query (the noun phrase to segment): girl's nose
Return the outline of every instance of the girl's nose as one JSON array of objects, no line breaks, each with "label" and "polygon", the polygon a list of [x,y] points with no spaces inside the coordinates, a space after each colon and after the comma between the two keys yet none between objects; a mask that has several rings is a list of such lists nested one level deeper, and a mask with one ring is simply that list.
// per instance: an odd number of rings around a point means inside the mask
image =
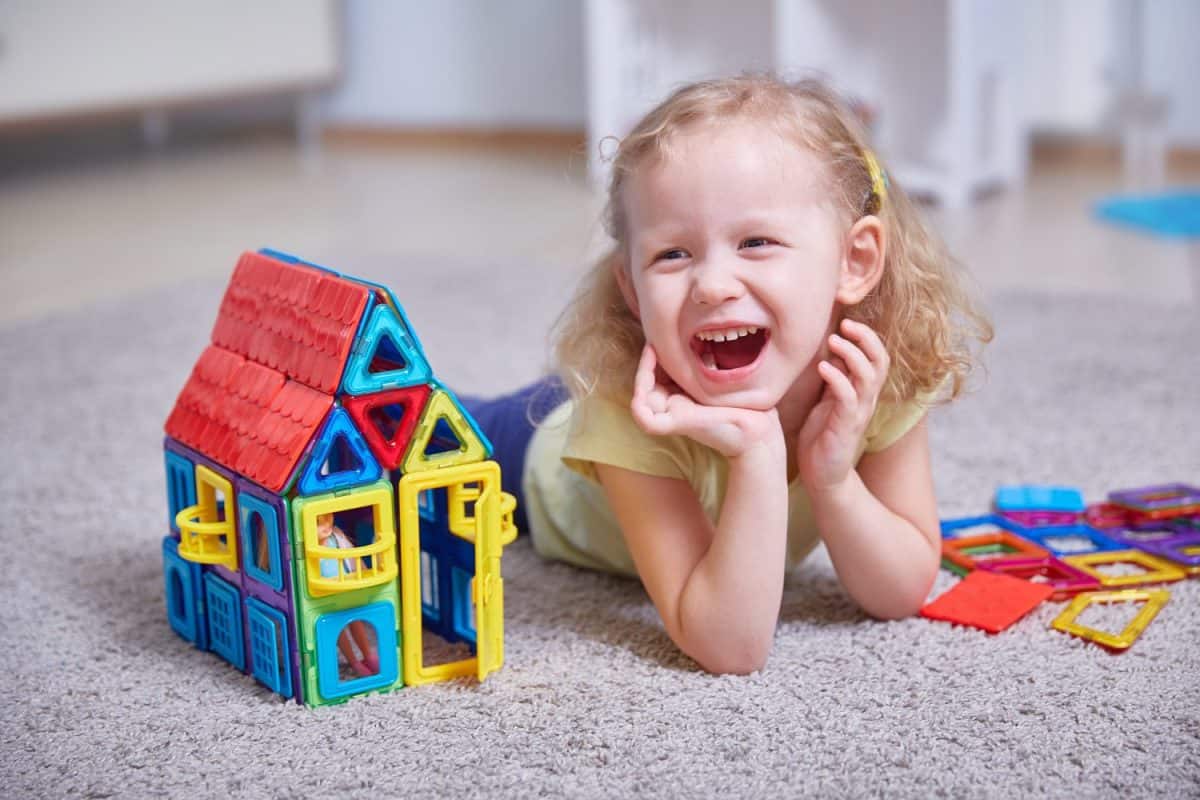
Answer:
[{"label": "girl's nose", "polygon": [[715,305],[740,298],[744,293],[745,289],[738,277],[727,267],[719,263],[707,263],[694,268],[691,292],[691,299],[694,303],[706,305]]}]

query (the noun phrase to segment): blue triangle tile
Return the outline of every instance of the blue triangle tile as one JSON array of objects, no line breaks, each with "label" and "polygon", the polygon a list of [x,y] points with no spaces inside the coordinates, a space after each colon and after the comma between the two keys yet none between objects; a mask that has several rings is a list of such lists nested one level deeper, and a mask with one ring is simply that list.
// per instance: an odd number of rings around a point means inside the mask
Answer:
[{"label": "blue triangle tile", "polygon": [[[370,319],[355,345],[343,382],[343,390],[353,396],[426,383],[432,379],[432,371],[408,325],[386,305],[378,304],[371,313]],[[389,361],[399,361],[398,365],[390,369],[372,370],[372,366],[382,351]]]},{"label": "blue triangle tile", "polygon": [[[306,496],[347,488],[377,481],[382,477],[382,469],[370,451],[369,447],[346,411],[335,405],[313,447],[299,480],[299,494]],[[330,459],[339,440],[345,444],[350,465],[323,474],[321,470]]]}]

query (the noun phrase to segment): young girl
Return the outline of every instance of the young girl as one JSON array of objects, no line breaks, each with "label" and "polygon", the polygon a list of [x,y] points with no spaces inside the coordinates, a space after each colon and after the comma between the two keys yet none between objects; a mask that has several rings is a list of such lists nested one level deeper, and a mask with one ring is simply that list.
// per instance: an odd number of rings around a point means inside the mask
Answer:
[{"label": "young girl", "polygon": [[846,592],[868,613],[883,620],[910,616],[922,606],[938,568],[941,550],[924,414],[938,392],[956,397],[971,363],[968,339],[990,340],[990,327],[960,288],[950,261],[898,187],[888,183],[852,113],[823,85],[755,76],[698,83],[679,90],[647,115],[621,143],[615,157],[606,219],[616,246],[592,271],[560,321],[556,357],[572,401],[553,407],[563,385],[550,382],[489,403],[467,402],[495,444],[505,475],[519,476],[534,549],[548,558],[640,577],[672,640],[708,671],[744,673],[763,667],[773,640],[785,574],[823,540]]}]

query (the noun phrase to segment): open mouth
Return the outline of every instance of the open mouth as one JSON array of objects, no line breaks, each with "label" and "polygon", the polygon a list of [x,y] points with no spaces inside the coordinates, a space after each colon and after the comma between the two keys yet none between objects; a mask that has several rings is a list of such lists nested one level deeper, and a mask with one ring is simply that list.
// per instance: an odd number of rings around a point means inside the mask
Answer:
[{"label": "open mouth", "polygon": [[727,329],[703,331],[693,336],[691,346],[704,366],[711,370],[727,371],[734,370],[751,365],[757,360],[769,338],[769,329],[754,327],[736,327]]}]

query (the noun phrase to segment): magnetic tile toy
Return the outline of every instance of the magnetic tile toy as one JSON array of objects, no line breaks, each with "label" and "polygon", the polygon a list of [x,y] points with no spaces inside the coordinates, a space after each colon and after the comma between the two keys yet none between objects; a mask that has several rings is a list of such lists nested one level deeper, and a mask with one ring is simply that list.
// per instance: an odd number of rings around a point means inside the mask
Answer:
[{"label": "magnetic tile toy", "polygon": [[942,540],[943,561],[968,571],[977,568],[980,562],[993,559],[1017,559],[1039,561],[1046,559],[1051,555],[1046,549],[1028,540],[1007,531],[1000,531],[991,533]]},{"label": "magnetic tile toy", "polygon": [[[1184,579],[1186,575],[1180,568],[1162,559],[1140,550],[1118,550],[1066,556],[1062,559],[1070,565],[1096,578],[1104,587],[1130,587],[1172,582]],[[1111,575],[1099,569],[1100,566],[1130,564],[1143,568],[1140,573],[1124,575]]]},{"label": "magnetic tile toy", "polygon": [[1179,483],[1122,490],[1109,493],[1110,502],[1129,508],[1149,518],[1158,519],[1181,516],[1200,512],[1200,487]]},{"label": "magnetic tile toy", "polygon": [[1200,532],[1178,534],[1174,536],[1142,544],[1141,548],[1147,552],[1166,560],[1184,569],[1193,575],[1191,571],[1200,567]]},{"label": "magnetic tile toy", "polygon": [[[1027,539],[1043,547],[1058,557],[1083,553],[1113,551],[1128,549],[1128,545],[1116,540],[1109,535],[1086,525],[1073,525],[1060,527],[1045,527],[1026,530],[1022,535]],[[1070,542],[1082,543],[1082,547],[1073,548],[1069,546]]]},{"label": "magnetic tile toy", "polygon": [[926,618],[973,626],[992,633],[997,633],[1009,627],[1051,596],[1054,590],[1050,586],[1034,583],[1007,575],[979,570],[970,573],[952,588],[921,609],[920,614]]},{"label": "magnetic tile toy", "polygon": [[1062,600],[1084,591],[1098,590],[1101,585],[1096,578],[1056,558],[1048,558],[1041,561],[1008,560],[985,561],[979,564],[980,569],[1021,579],[1049,586],[1053,592],[1049,599],[1054,601]]},{"label": "magnetic tile toy", "polygon": [[[491,459],[491,444],[451,390],[439,384],[403,309],[388,289],[279,252],[267,250],[242,254],[222,300],[207,348],[201,353],[165,424],[164,457],[169,515],[162,547],[168,623],[182,638],[224,659],[280,694],[312,707],[344,702],[351,697],[464,675],[484,678],[503,662],[501,549],[515,538],[513,495],[500,491],[500,467]],[[450,665],[426,667],[417,651],[423,635],[467,643],[471,656]],[[433,488],[417,494],[399,492],[409,472]],[[400,541],[418,543],[401,570]]]},{"label": "magnetic tile toy", "polygon": [[1105,529],[1116,527],[1124,527],[1130,524],[1130,510],[1124,506],[1120,506],[1114,503],[1095,503],[1087,506],[1084,516],[1085,522],[1094,528]]},{"label": "magnetic tile toy", "polygon": [[[1051,624],[1054,629],[1091,641],[1113,650],[1122,651],[1129,648],[1139,637],[1169,599],[1169,593],[1166,589],[1150,590],[1126,590],[1079,594],[1072,602]],[[1144,604],[1137,615],[1121,632],[1114,634],[1079,624],[1075,621],[1085,609],[1094,603],[1115,603],[1120,602],[1140,602]]]},{"label": "magnetic tile toy", "polygon": [[1080,520],[1080,513],[1072,511],[1052,511],[1030,510],[1028,511],[1000,511],[1000,515],[1026,528],[1074,525]]},{"label": "magnetic tile toy", "polygon": [[1081,513],[1086,510],[1081,491],[1073,487],[1061,486],[1047,486],[1031,484],[1001,486],[995,491],[994,506],[997,511],[1051,511]]}]

